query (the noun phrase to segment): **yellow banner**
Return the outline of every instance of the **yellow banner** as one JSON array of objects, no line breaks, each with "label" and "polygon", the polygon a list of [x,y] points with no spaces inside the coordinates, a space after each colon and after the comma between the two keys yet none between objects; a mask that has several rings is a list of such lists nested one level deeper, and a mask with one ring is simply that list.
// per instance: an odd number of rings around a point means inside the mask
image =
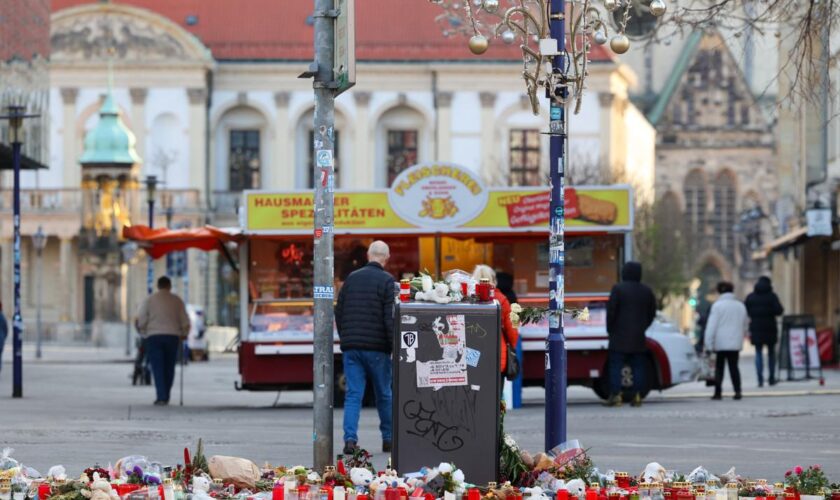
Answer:
[{"label": "yellow banner", "polygon": [[[498,189],[490,190],[486,204],[476,216],[463,224],[445,228],[421,226],[407,222],[395,213],[389,201],[388,191],[352,192],[335,192],[334,230],[338,232],[369,233],[384,231],[413,233],[424,232],[488,232],[510,230],[531,231],[549,227],[549,191],[545,189],[534,190]],[[565,208],[566,226],[573,231],[629,231],[632,227],[632,195],[628,187],[583,187],[567,188]],[[312,232],[314,228],[313,196],[311,192],[288,192],[284,193],[248,192],[246,196],[246,231],[285,234],[299,234]]]}]

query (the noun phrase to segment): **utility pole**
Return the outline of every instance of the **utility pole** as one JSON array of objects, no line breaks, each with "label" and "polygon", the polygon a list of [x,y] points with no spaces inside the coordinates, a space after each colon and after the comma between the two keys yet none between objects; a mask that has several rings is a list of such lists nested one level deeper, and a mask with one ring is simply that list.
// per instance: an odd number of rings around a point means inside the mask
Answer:
[{"label": "utility pole", "polygon": [[[548,95],[550,102],[550,179],[551,183],[549,265],[550,269],[549,302],[549,334],[546,342],[545,373],[546,404],[545,409],[545,451],[550,450],[566,441],[567,373],[567,358],[563,319],[565,282],[564,277],[564,236],[565,228],[564,195],[565,153],[567,141],[566,105],[554,96]],[[550,36],[556,40],[561,54],[565,54],[565,0],[551,0],[549,8]],[[563,56],[555,56],[552,65],[553,76],[563,81],[565,69]],[[566,96],[567,90],[564,84],[556,90]]]},{"label": "utility pole", "polygon": [[334,0],[314,0],[314,42],[315,56],[313,85],[315,98],[313,146],[315,162],[314,183],[314,271],[313,288],[314,310],[314,356],[313,360],[314,420],[314,470],[321,471],[332,462],[333,444],[333,363],[334,284],[333,221],[334,197],[330,183],[334,176],[334,105],[335,97],[333,71],[335,30],[334,21],[336,16]]}]

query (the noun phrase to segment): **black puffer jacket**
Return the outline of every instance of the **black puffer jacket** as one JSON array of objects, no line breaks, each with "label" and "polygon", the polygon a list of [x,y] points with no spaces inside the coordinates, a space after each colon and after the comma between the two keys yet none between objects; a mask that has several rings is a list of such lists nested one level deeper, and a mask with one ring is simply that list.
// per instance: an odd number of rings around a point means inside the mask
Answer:
[{"label": "black puffer jacket", "polygon": [[393,314],[395,293],[394,278],[378,263],[370,262],[362,268],[350,274],[340,290],[335,312],[335,317],[342,351],[355,350],[369,350],[390,353],[392,349],[393,325]]},{"label": "black puffer jacket", "polygon": [[784,310],[777,295],[773,292],[771,280],[766,277],[761,277],[755,285],[753,293],[749,294],[745,302],[750,321],[750,333],[751,341],[754,345],[761,344],[776,344],[778,332],[776,318],[783,314]]},{"label": "black puffer jacket", "polygon": [[607,329],[609,336],[609,350],[624,353],[641,353],[646,351],[646,331],[655,319],[656,313],[656,302],[654,294],[649,287],[641,283],[642,269],[641,264],[637,262],[626,262],[622,270],[622,282],[616,285],[612,289],[607,306]]}]

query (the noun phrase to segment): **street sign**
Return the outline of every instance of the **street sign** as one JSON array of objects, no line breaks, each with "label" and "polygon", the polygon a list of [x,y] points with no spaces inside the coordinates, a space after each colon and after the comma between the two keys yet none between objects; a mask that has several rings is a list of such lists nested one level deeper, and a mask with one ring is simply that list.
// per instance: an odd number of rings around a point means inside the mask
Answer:
[{"label": "street sign", "polygon": [[356,77],[355,42],[355,0],[335,0],[335,7],[338,11],[338,15],[335,21],[334,73],[334,79],[339,84],[334,95],[338,95],[355,85]]},{"label": "street sign", "polygon": [[831,236],[833,232],[832,223],[832,214],[830,209],[817,208],[813,209],[808,209],[806,213],[807,225],[807,234],[809,237],[818,236]]}]

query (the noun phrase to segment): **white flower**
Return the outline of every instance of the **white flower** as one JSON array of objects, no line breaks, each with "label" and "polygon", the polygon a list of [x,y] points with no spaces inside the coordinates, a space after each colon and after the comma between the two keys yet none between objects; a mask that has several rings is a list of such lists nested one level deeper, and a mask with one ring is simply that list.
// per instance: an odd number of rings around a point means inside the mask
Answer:
[{"label": "white flower", "polygon": [[585,307],[584,309],[579,312],[577,319],[582,322],[584,322],[589,321],[590,317],[590,313],[588,307]]},{"label": "white flower", "polygon": [[449,287],[452,292],[459,292],[461,291],[461,287],[459,282],[457,282],[453,281],[449,283]]},{"label": "white flower", "polygon": [[511,311],[518,314],[522,312],[523,308],[517,303],[513,303],[512,305],[511,303]]},{"label": "white flower", "polygon": [[517,313],[512,311],[509,315],[509,317],[514,328],[518,328],[520,325],[520,317]]},{"label": "white flower", "polygon": [[505,444],[511,448],[516,449],[518,449],[517,443],[515,441],[512,437],[512,436],[506,434],[504,438],[504,440]]},{"label": "white flower", "polygon": [[424,292],[428,292],[432,290],[433,286],[433,281],[431,277],[427,275],[423,275],[421,279],[422,283],[422,288]]},{"label": "white flower", "polygon": [[453,471],[452,465],[448,463],[442,462],[438,467],[438,471],[443,474],[450,473]]},{"label": "white flower", "polygon": [[465,476],[463,472],[459,469],[455,470],[452,476],[453,480],[457,483],[463,483],[465,480]]}]

